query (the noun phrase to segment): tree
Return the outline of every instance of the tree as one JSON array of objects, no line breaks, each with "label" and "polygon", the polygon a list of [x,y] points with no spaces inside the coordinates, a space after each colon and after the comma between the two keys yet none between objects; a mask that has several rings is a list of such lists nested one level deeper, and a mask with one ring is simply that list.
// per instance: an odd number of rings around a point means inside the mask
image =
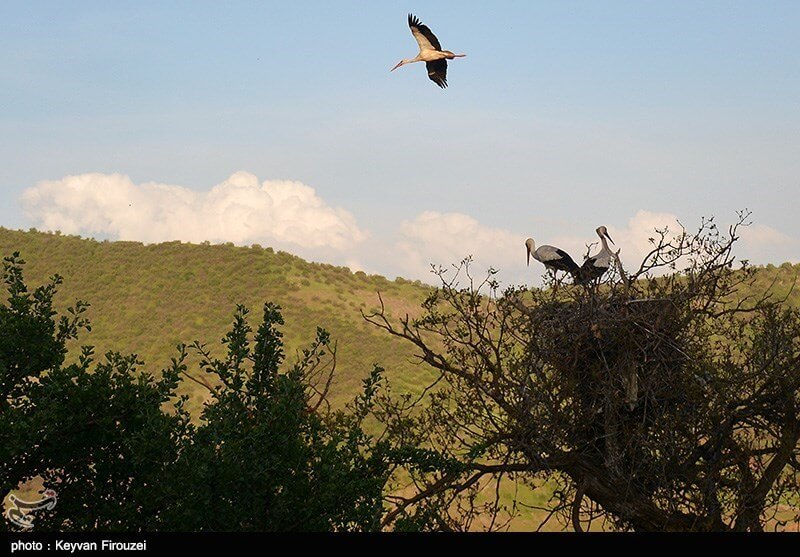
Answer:
[{"label": "tree", "polygon": [[167,485],[173,503],[163,510],[163,524],[167,529],[227,531],[286,531],[373,530],[379,528],[382,509],[382,491],[389,472],[381,447],[361,427],[372,406],[372,396],[382,376],[379,367],[365,380],[365,390],[346,411],[322,412],[335,367],[335,352],[327,332],[318,328],[315,342],[287,372],[279,372],[284,357],[279,327],[283,322],[278,306],[265,304],[263,320],[251,344],[248,339],[247,309],[239,305],[232,329],[222,341],[228,347],[225,360],[214,359],[206,347],[196,342],[195,347],[202,357],[201,366],[209,380],[196,378],[208,388],[212,398],[203,411],[200,423],[183,442],[173,484]]},{"label": "tree", "polygon": [[[492,272],[479,284],[472,279],[467,259],[450,279],[440,268],[441,284],[424,303],[422,318],[391,320],[383,310],[366,317],[372,324],[416,346],[420,360],[436,369],[440,376],[420,399],[381,399],[379,415],[397,446],[420,447],[403,463],[407,489],[386,495],[391,506],[384,518],[384,527],[460,530],[477,527],[476,518],[488,529],[500,528],[516,508],[503,504],[499,494],[502,481],[538,486],[545,482],[554,490],[547,518],[556,515],[579,531],[601,523],[609,529],[645,531],[755,531],[799,521],[800,357],[800,314],[769,297],[738,296],[753,281],[754,271],[744,262],[734,269],[733,246],[749,215],[741,213],[738,222],[722,234],[712,220],[704,220],[697,233],[657,231],[651,251],[630,277],[620,267],[601,285],[537,289],[512,287],[500,292]],[[487,500],[478,495],[488,491],[498,495]]]},{"label": "tree", "polygon": [[[319,329],[315,341],[296,364],[284,370],[281,308],[266,303],[262,322],[252,340],[247,308],[238,306],[231,331],[223,338],[228,357],[216,360],[204,344],[193,344],[201,359],[201,373],[189,372],[187,347],[181,345],[171,365],[157,377],[144,371],[136,355],[107,354],[96,364],[91,347],[84,347],[76,362],[65,365],[68,342],[90,326],[84,314],[88,305],[80,301],[59,317],[52,304],[61,277],[29,293],[23,279],[23,261],[17,253],[5,259],[4,278],[9,299],[0,309],[0,491],[4,495],[22,483],[36,478],[59,494],[56,508],[36,515],[36,529],[55,530],[367,530],[379,528],[382,509],[382,490],[389,473],[383,445],[364,432],[362,425],[372,407],[382,370],[376,367],[365,381],[363,393],[346,409],[332,411],[325,405],[335,366],[335,348],[325,330]],[[194,379],[208,388],[210,399],[199,418],[190,416],[176,390],[183,379]]]}]

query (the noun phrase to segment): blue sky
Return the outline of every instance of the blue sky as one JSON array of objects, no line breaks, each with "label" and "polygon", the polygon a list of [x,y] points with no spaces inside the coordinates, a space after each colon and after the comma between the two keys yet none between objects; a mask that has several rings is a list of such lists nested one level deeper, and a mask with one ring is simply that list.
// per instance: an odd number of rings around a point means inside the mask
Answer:
[{"label": "blue sky", "polygon": [[[0,9],[0,193],[0,225],[17,228],[58,226],[68,232],[157,242],[195,226],[199,231],[180,239],[196,241],[208,222],[209,240],[274,245],[312,259],[350,265],[383,274],[424,278],[427,262],[450,263],[469,253],[506,271],[509,280],[525,280],[537,273],[524,269],[524,237],[572,249],[576,260],[600,223],[622,236],[623,253],[634,259],[648,225],[677,217],[692,226],[705,214],[730,222],[736,209],[751,208],[756,225],[740,252],[756,262],[800,261],[800,70],[800,6],[799,2],[713,2],[450,2],[7,2]],[[433,29],[445,48],[469,55],[450,64],[449,87],[444,92],[428,81],[421,63],[388,72],[398,60],[415,56],[417,47],[404,21],[412,11]],[[264,192],[263,214],[235,213],[251,232],[237,230],[220,215],[250,186]],[[205,194],[222,183],[226,201],[210,203]],[[191,202],[165,214],[160,208],[196,192]],[[147,234],[168,219],[186,219],[155,236]],[[167,199],[148,182],[182,188]],[[279,203],[270,187],[292,182],[287,192]],[[141,208],[120,225],[119,207]],[[100,173],[99,178],[72,183],[66,177]],[[252,174],[259,180],[228,180],[236,171]]]}]

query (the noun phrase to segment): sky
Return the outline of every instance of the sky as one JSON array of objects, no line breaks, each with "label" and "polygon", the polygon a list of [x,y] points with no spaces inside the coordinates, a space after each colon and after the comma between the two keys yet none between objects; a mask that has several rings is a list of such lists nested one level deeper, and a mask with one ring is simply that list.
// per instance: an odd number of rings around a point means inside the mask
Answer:
[{"label": "sky", "polygon": [[[175,1],[32,1],[0,4],[0,226],[52,230],[104,239],[210,241],[271,246],[314,260],[385,275],[432,281],[430,263],[448,266],[472,254],[477,268],[497,267],[504,283],[537,283],[544,268],[525,265],[525,238],[567,249],[579,262],[598,225],[606,225],[630,266],[642,255],[654,227],[682,222],[693,229],[705,215],[730,224],[740,209],[751,209],[753,225],[744,232],[736,255],[756,263],[800,262],[800,14],[798,1],[441,1],[237,2]],[[405,21],[410,11],[432,28],[445,48],[468,56],[450,63],[446,91],[430,82],[421,63],[388,72],[401,58],[413,58],[418,50]]]}]

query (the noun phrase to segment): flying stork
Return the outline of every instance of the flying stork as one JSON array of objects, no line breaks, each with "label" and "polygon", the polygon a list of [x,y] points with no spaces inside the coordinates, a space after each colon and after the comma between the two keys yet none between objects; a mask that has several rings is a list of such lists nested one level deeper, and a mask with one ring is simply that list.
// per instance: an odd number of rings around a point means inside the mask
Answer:
[{"label": "flying stork", "polygon": [[564,271],[577,278],[581,268],[576,264],[569,254],[562,250],[553,246],[545,245],[536,248],[533,238],[528,238],[525,243],[527,250],[527,262],[529,267],[531,256],[545,265],[545,268],[553,272],[554,278],[556,271]]},{"label": "flying stork", "polygon": [[441,88],[447,88],[447,60],[467,56],[463,54],[458,54],[442,49],[439,41],[430,29],[415,16],[409,13],[408,18],[408,24],[414,37],[419,45],[420,52],[414,59],[402,59],[391,71],[395,70],[404,65],[422,61],[426,62],[427,69],[429,78]]},{"label": "flying stork", "polygon": [[600,251],[595,255],[586,259],[580,269],[579,278],[576,282],[584,284],[600,278],[610,267],[614,258],[614,254],[609,248],[606,239],[614,243],[605,226],[600,226],[595,230],[601,240],[602,247]]}]

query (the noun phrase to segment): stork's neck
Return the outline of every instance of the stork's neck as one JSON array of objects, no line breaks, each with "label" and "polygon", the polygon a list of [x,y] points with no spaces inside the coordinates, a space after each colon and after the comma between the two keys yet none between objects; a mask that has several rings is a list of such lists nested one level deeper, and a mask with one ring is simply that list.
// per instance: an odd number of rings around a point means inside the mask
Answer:
[{"label": "stork's neck", "polygon": [[606,239],[604,235],[600,235],[602,246],[602,251],[609,253],[611,252]]},{"label": "stork's neck", "polygon": [[399,68],[405,65],[420,61],[421,61],[421,58],[419,54],[416,58],[410,59],[403,59],[390,71],[394,71]]}]

